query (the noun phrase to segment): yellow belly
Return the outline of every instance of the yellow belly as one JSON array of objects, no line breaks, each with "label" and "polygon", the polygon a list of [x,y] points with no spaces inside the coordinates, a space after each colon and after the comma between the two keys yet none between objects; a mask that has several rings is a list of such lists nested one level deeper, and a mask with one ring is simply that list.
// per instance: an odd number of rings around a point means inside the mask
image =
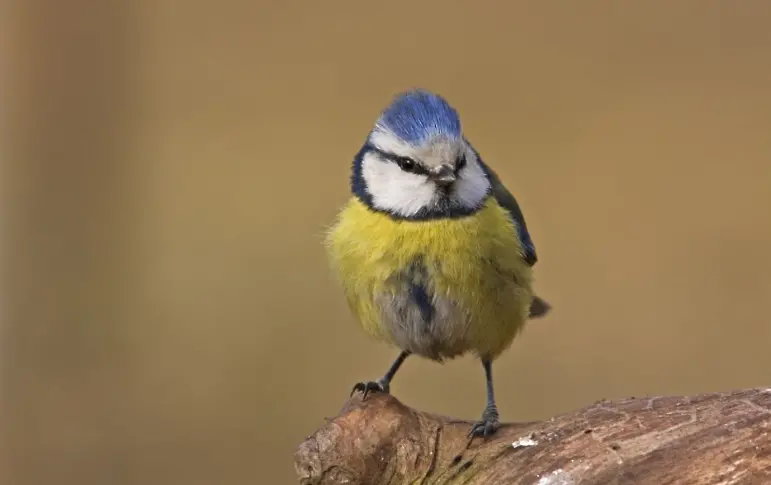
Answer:
[{"label": "yellow belly", "polygon": [[[491,196],[480,211],[468,217],[422,221],[400,221],[369,209],[356,198],[351,198],[327,236],[327,248],[331,263],[341,282],[350,308],[364,329],[372,336],[429,358],[440,360],[472,352],[483,358],[494,358],[507,348],[526,321],[532,294],[532,271],[522,258],[522,251],[514,225],[503,208]],[[414,280],[416,261],[421,269],[421,277],[434,309],[431,323],[421,325],[420,313],[410,292],[410,277]]]}]

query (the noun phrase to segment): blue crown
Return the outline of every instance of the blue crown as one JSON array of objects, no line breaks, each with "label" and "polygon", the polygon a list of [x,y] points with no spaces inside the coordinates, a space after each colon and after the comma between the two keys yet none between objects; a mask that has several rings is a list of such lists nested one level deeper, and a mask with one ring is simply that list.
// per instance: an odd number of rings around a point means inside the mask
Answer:
[{"label": "blue crown", "polygon": [[400,94],[394,100],[383,112],[378,122],[379,126],[393,133],[401,139],[411,144],[420,144],[436,136],[445,136],[451,138],[461,138],[461,126],[458,114],[445,99],[438,95],[421,89],[417,89]]}]

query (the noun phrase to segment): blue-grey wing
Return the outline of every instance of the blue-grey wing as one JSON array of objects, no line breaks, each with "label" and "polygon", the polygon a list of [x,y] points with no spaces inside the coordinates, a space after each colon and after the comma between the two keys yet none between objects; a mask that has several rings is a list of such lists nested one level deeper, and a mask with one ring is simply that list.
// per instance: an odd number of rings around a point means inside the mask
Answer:
[{"label": "blue-grey wing", "polygon": [[506,209],[516,224],[519,239],[523,249],[525,261],[532,267],[538,260],[535,247],[527,228],[526,222],[523,214],[514,196],[508,191],[494,171],[482,161],[480,156],[476,155],[480,164],[490,180],[492,188],[492,193],[499,205]]},{"label": "blue-grey wing", "polygon": [[[524,216],[515,198],[502,183],[496,173],[482,161],[477,152],[477,158],[482,168],[486,173],[491,183],[492,189],[492,194],[497,202],[509,213],[512,219],[516,224],[519,239],[524,252],[523,257],[527,264],[532,267],[538,261],[536,250],[530,235],[528,231]],[[551,311],[551,305],[541,297],[534,295],[529,310],[529,318],[541,318]]]}]

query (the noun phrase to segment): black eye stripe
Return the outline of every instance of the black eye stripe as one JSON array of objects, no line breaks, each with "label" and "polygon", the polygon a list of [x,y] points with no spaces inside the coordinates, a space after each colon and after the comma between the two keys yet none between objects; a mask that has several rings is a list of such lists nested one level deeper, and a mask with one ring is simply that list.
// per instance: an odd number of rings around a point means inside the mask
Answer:
[{"label": "black eye stripe", "polygon": [[429,173],[426,168],[416,161],[408,157],[399,156],[394,154],[383,151],[373,145],[368,145],[369,150],[392,162],[396,163],[403,170],[407,172],[426,175]]},{"label": "black eye stripe", "polygon": [[463,154],[457,159],[456,163],[455,172],[456,174],[462,169],[466,166],[467,161],[466,156],[467,155]]},{"label": "black eye stripe", "polygon": [[[371,144],[367,144],[367,148],[368,150],[377,154],[387,160],[397,164],[403,171],[419,174],[428,175],[429,171],[423,165],[411,158],[397,155],[384,151]],[[455,169],[454,171],[456,175],[467,165],[467,157],[465,153],[462,153],[456,160]]]}]

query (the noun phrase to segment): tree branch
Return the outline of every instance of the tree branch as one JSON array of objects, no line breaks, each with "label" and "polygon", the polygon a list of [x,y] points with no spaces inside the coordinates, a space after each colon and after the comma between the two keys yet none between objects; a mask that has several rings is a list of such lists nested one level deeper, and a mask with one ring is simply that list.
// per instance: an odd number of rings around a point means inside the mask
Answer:
[{"label": "tree branch", "polygon": [[300,445],[295,453],[295,467],[302,485],[341,484],[362,485],[444,484],[487,485],[517,484],[528,485],[654,485],[673,484],[716,485],[771,484],[771,389],[751,389],[726,393],[600,401],[586,408],[540,422],[507,424],[488,440],[477,438],[469,445],[467,435],[472,423],[410,409],[391,395],[373,393],[362,403],[359,393],[350,399],[337,417],[331,419]]}]

